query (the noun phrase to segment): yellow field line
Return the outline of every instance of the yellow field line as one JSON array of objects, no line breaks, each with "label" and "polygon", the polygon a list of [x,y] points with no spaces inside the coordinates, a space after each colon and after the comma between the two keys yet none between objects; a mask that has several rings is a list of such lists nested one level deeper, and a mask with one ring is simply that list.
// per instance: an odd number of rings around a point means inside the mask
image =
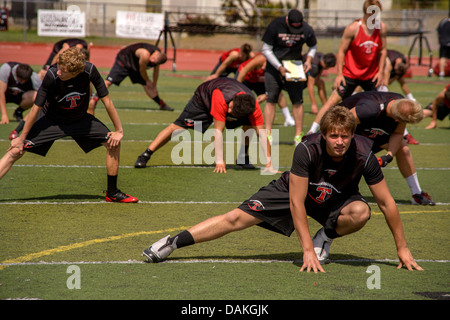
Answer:
[{"label": "yellow field line", "polygon": [[[400,211],[400,214],[404,214],[419,213],[417,214],[424,213],[437,213],[446,212],[450,212],[450,209],[446,209],[448,210],[427,210],[419,211],[421,210],[415,211]],[[372,214],[377,215],[381,215],[382,213],[383,212],[376,211],[372,209]]]},{"label": "yellow field line", "polygon": [[[122,239],[144,235],[149,235],[161,233],[168,233],[176,231],[188,229],[188,227],[181,226],[183,227],[172,228],[163,230],[149,231],[145,231],[130,233],[98,239],[94,239],[83,242],[62,246],[55,248],[34,253],[8,260],[3,261],[2,264],[9,264],[22,263],[30,261],[34,259],[53,254],[67,251],[84,247],[95,244],[104,243],[104,242],[120,240]],[[429,213],[450,212],[450,210],[435,210],[429,211],[423,210],[425,211],[408,211],[400,212],[401,214],[420,213]],[[383,213],[379,212],[372,211],[372,214],[376,215],[380,215]],[[2,270],[9,266],[6,265],[0,265],[0,270]]]},{"label": "yellow field line", "polygon": [[[182,227],[153,231],[144,231],[132,233],[128,233],[116,236],[112,236],[104,238],[98,239],[94,239],[83,242],[63,246],[30,254],[16,258],[8,260],[3,261],[2,264],[8,264],[21,263],[52,254],[59,253],[71,250],[105,242],[112,241],[120,240],[126,238],[134,237],[144,235],[150,235],[160,233],[168,233],[181,230],[185,230],[189,227]],[[4,269],[8,266],[0,265],[0,270]]]}]

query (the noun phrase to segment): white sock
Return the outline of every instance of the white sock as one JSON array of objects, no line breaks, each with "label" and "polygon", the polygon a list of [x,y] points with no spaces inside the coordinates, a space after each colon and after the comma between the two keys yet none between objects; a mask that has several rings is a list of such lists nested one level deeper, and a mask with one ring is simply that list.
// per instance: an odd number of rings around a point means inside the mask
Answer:
[{"label": "white sock", "polygon": [[409,133],[407,129],[405,127],[404,134],[403,136],[409,135],[407,134]]},{"label": "white sock", "polygon": [[420,194],[422,191],[421,187],[420,187],[417,175],[417,173],[415,173],[405,179],[410,189],[412,194]]},{"label": "white sock", "polygon": [[292,118],[291,113],[290,115],[290,111],[288,107],[285,107],[281,109],[284,116],[285,120],[288,120]]},{"label": "white sock", "polygon": [[411,93],[410,93],[406,95],[407,98],[411,100],[416,101],[416,100]]},{"label": "white sock", "polygon": [[312,124],[310,129],[309,132],[314,133],[318,132],[320,127],[320,125],[318,123],[314,122],[312,123],[314,124]]}]

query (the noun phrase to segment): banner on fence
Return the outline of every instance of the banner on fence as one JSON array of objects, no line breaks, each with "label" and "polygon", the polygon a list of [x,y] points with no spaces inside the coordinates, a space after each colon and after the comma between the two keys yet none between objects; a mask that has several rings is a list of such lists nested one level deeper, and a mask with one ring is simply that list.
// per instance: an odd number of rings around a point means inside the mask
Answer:
[{"label": "banner on fence", "polygon": [[85,12],[76,11],[44,10],[38,10],[38,36],[54,36],[77,37],[85,37]]},{"label": "banner on fence", "polygon": [[160,32],[164,26],[164,19],[163,14],[157,13],[149,13],[126,11],[117,11],[116,18],[116,35],[120,37],[154,40],[158,39]]}]

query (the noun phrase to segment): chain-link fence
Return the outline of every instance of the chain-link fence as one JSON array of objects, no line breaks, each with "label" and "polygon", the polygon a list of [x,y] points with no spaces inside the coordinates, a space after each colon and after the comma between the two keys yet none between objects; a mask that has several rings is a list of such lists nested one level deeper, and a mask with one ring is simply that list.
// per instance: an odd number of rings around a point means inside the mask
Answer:
[{"label": "chain-link fence", "polygon": [[[140,12],[165,13],[166,25],[174,32],[203,33],[247,33],[259,39],[270,21],[275,17],[285,15],[288,9],[256,9],[249,15],[243,15],[240,8],[198,7],[180,7],[156,5],[141,5],[128,2],[119,3],[107,2],[102,3],[86,1],[63,2],[56,0],[4,0],[0,7],[6,7],[9,13],[8,24],[11,28],[24,28],[24,38],[27,31],[37,27],[37,12],[41,9],[67,10],[69,6],[76,6],[86,15],[86,35],[107,38],[116,37],[115,31],[116,15],[118,10]],[[423,10],[397,10],[383,11],[381,18],[387,25],[390,36],[398,37],[400,45],[410,45],[413,40],[412,35],[422,32],[428,39],[432,48],[437,48],[436,28],[440,20],[447,16],[447,11]],[[306,21],[312,25],[319,37],[339,37],[344,27],[362,14],[360,10],[351,11],[347,10],[303,10]]]}]

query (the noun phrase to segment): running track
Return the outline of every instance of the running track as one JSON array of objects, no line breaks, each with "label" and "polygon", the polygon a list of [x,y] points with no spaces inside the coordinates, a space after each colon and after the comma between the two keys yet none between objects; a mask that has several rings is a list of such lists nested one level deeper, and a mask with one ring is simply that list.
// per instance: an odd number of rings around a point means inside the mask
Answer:
[{"label": "running track", "polygon": [[[47,59],[52,50],[53,44],[13,42],[0,42],[0,63],[11,61],[23,62],[32,65],[43,65]],[[213,69],[216,64],[221,53],[220,51],[177,49],[176,54],[176,71],[209,71]],[[114,62],[117,53],[121,46],[108,46],[94,45],[91,50],[91,60],[98,68],[111,68]],[[414,65],[418,59],[412,57],[412,76],[426,76],[428,71],[427,66],[420,66]],[[167,52],[169,61],[160,67],[163,70],[172,70],[173,62],[173,49],[169,48]],[[422,63],[428,65],[428,57],[422,59]],[[332,74],[336,74],[336,68],[326,71]],[[437,62],[437,58],[434,58],[433,65]]]}]

